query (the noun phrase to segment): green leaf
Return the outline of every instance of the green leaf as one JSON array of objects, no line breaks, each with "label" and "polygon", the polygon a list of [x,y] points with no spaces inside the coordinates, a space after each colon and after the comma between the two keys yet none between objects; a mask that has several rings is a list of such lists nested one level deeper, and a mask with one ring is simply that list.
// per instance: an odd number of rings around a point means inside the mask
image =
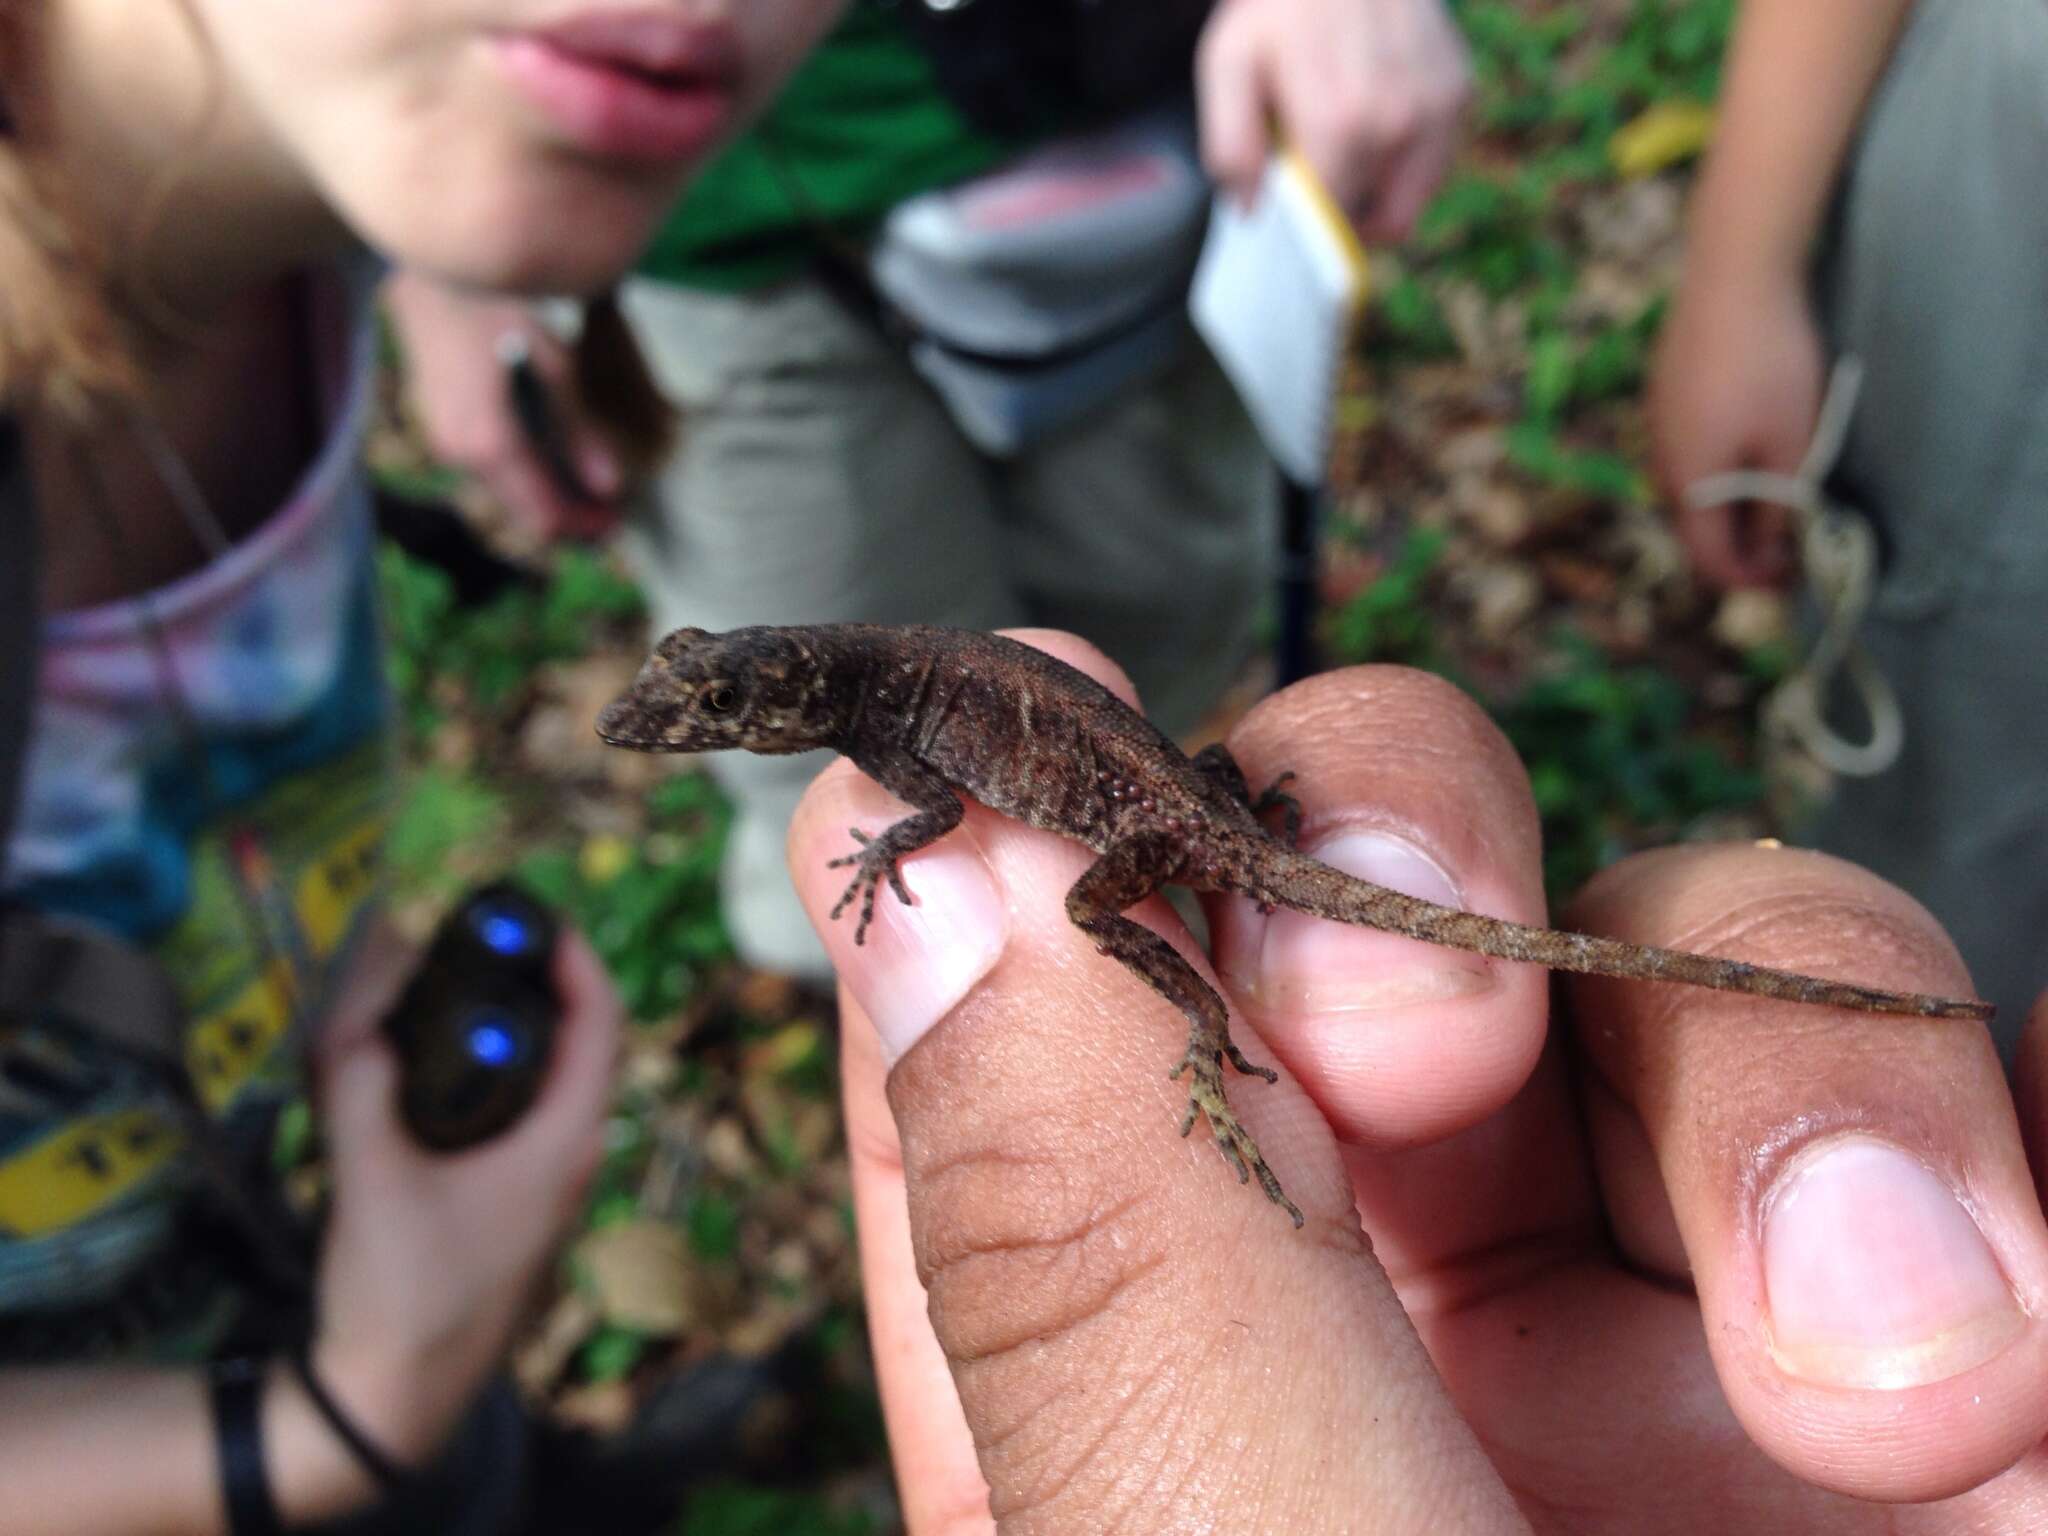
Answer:
[{"label": "green leaf", "polygon": [[631,1374],[645,1354],[649,1341],[647,1336],[639,1331],[614,1324],[603,1324],[584,1344],[579,1352],[579,1368],[584,1379],[594,1385],[623,1380]]},{"label": "green leaf", "polygon": [[1567,894],[1630,846],[1677,836],[1699,818],[1755,804],[1762,794],[1758,776],[1730,761],[1716,746],[1691,734],[1691,694],[1675,679],[1651,667],[1618,668],[1586,637],[1567,630],[1554,635],[1548,668],[1516,698],[1493,707],[1493,713],[1526,765],[1544,829],[1546,884],[1555,897]]},{"label": "green leaf", "polygon": [[1429,667],[1437,659],[1433,620],[1425,602],[1427,585],[1449,539],[1441,530],[1411,532],[1394,562],[1372,583],[1325,620],[1325,640],[1333,661],[1343,665],[1374,660]]},{"label": "green leaf", "polygon": [[673,1530],[673,1536],[874,1536],[875,1526],[861,1511],[838,1511],[817,1495],[731,1483],[698,1490],[692,1494]]},{"label": "green leaf", "polygon": [[384,849],[395,882],[402,891],[453,893],[469,875],[455,856],[459,849],[493,840],[501,834],[509,815],[504,795],[481,780],[435,765],[414,771],[404,783],[404,794]]},{"label": "green leaf", "polygon": [[1588,404],[1632,394],[1642,386],[1646,367],[1646,349],[1644,340],[1633,328],[1617,327],[1600,332],[1589,341],[1579,356],[1574,374],[1572,394],[1575,403]]},{"label": "green leaf", "polygon": [[711,1191],[699,1191],[690,1201],[686,1211],[684,1224],[694,1255],[708,1262],[729,1261],[737,1252],[740,1221],[739,1209],[729,1200]]},{"label": "green leaf", "polygon": [[1413,275],[1405,274],[1379,292],[1376,315],[1395,348],[1407,356],[1425,360],[1454,355],[1455,341],[1433,291]]},{"label": "green leaf", "polygon": [[1537,337],[1530,345],[1528,367],[1524,382],[1524,406],[1529,417],[1539,422],[1552,423],[1562,414],[1573,393],[1575,369],[1573,344],[1568,337],[1556,332]]},{"label": "green leaf", "polygon": [[277,1118],[272,1145],[272,1166],[279,1175],[290,1172],[306,1161],[314,1146],[316,1126],[310,1102],[303,1097],[297,1097],[284,1105]]},{"label": "green leaf", "polygon": [[1563,443],[1550,425],[1526,420],[1511,427],[1505,435],[1511,464],[1542,483],[1573,489],[1598,498],[1622,502],[1642,502],[1649,496],[1647,480],[1635,466],[1613,454],[1571,449]]},{"label": "green leaf", "polygon": [[641,1213],[637,1197],[630,1194],[613,1194],[594,1201],[586,1219],[586,1226],[592,1230],[618,1225],[623,1225],[639,1219]]}]

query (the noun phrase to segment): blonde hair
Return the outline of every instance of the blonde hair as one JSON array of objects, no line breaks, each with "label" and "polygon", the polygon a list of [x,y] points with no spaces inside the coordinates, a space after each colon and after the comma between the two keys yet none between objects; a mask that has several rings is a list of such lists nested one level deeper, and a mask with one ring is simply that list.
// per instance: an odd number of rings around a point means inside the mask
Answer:
[{"label": "blonde hair", "polygon": [[0,112],[11,126],[0,134],[0,410],[43,408],[76,418],[91,414],[97,401],[132,392],[136,384],[128,342],[109,302],[111,286],[107,253],[88,236],[54,167],[50,144],[51,107],[45,96],[41,0],[0,0]]}]

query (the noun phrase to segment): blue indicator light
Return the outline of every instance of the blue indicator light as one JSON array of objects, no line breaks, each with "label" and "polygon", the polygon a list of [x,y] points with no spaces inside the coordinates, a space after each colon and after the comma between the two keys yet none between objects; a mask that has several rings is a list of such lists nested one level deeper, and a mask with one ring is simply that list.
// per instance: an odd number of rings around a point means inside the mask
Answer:
[{"label": "blue indicator light", "polygon": [[511,1063],[519,1052],[519,1042],[512,1029],[497,1015],[486,1014],[470,1024],[467,1033],[467,1047],[473,1058],[485,1066],[498,1067]]},{"label": "blue indicator light", "polygon": [[471,914],[472,927],[483,943],[495,953],[509,957],[521,955],[531,949],[535,939],[534,927],[526,918],[504,905],[485,903],[476,907]]}]

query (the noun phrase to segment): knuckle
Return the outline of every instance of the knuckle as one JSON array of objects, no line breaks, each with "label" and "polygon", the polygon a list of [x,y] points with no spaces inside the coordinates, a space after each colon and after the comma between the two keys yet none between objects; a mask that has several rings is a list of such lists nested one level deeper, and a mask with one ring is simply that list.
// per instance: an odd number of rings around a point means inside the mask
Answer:
[{"label": "knuckle", "polygon": [[1458,123],[1469,103],[1469,88],[1462,78],[1446,81],[1428,88],[1418,99],[1415,136],[1447,135],[1455,131]]},{"label": "knuckle", "polygon": [[1211,176],[1221,182],[1231,184],[1250,181],[1257,169],[1250,142],[1238,131],[1217,129],[1204,131],[1202,146],[1203,161]]},{"label": "knuckle", "polygon": [[934,1332],[949,1362],[964,1408],[1002,1495],[1002,1519],[1072,1529],[1106,1474],[1122,1481],[1162,1449],[1151,1428],[1167,1380],[1180,1381],[1204,1367],[1201,1359],[1180,1358],[1168,1373],[1157,1362],[1173,1358],[1200,1275],[1156,1216],[1162,1201],[1110,1160],[989,1152],[959,1158],[912,1183],[913,1229]]},{"label": "knuckle", "polygon": [[446,456],[458,465],[477,471],[488,470],[511,459],[513,443],[509,435],[492,422],[476,422],[450,435],[446,445]]},{"label": "knuckle", "polygon": [[1367,245],[1397,245],[1405,241],[1412,232],[1416,219],[1412,213],[1392,214],[1380,211],[1361,225],[1361,236]]},{"label": "knuckle", "polygon": [[1126,1174],[1115,1181],[1090,1172],[1087,1159],[989,1148],[957,1157],[914,1182],[918,1258],[940,1344],[955,1365],[1043,1364],[1047,1346],[1072,1341],[1074,1333],[1132,1305],[1135,1290],[1171,1256],[1155,1227],[1139,1217],[1146,1202]]},{"label": "knuckle", "polygon": [[1408,93],[1390,93],[1380,98],[1376,105],[1361,112],[1358,133],[1363,140],[1381,148],[1405,144],[1417,135],[1424,121],[1425,107],[1421,97]]},{"label": "knuckle", "polygon": [[1310,152],[1337,157],[1347,156],[1360,146],[1365,128],[1366,114],[1363,108],[1354,103],[1340,100],[1320,99],[1302,105],[1299,135]]}]

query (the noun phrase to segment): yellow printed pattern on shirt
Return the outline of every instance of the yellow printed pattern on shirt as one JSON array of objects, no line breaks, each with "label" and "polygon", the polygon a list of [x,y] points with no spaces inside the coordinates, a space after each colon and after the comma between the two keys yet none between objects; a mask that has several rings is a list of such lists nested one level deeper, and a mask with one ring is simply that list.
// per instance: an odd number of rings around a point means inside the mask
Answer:
[{"label": "yellow printed pattern on shirt", "polygon": [[[208,1113],[224,1119],[253,1088],[270,1104],[297,1092],[303,1069],[290,1031],[296,1015],[316,1016],[377,893],[381,851],[388,826],[384,745],[377,740],[277,789],[226,826],[208,828],[192,843],[192,898],[183,918],[153,948],[176,983],[189,1018],[184,1051],[191,1078]],[[184,1142],[184,1133],[148,1088],[132,1088],[78,1116],[31,1132],[0,1153],[0,1243],[48,1237],[82,1225],[158,1187]],[[258,884],[237,889],[236,836],[256,840]]]},{"label": "yellow printed pattern on shirt", "polygon": [[140,1107],[75,1120],[0,1166],[0,1237],[35,1237],[74,1226],[159,1171],[182,1145],[183,1134],[156,1109]]}]

